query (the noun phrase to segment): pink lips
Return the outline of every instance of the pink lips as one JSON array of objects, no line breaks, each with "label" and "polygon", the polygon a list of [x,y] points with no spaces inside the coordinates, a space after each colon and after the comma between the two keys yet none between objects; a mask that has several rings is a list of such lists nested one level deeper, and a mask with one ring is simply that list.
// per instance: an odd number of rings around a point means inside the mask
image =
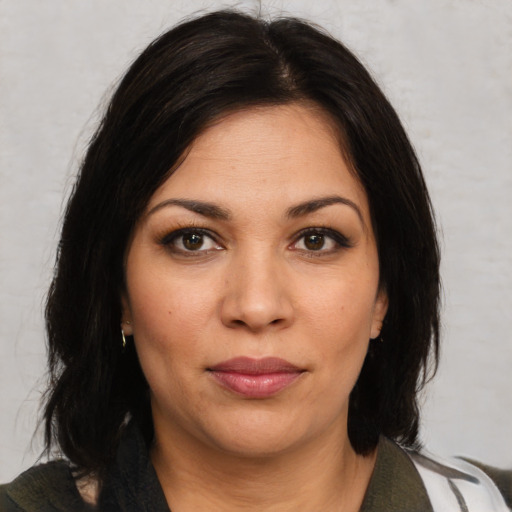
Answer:
[{"label": "pink lips", "polygon": [[221,363],[208,369],[219,384],[228,389],[236,393],[249,398],[266,398],[276,394],[290,385],[303,373],[303,370],[282,359],[270,357],[261,359],[254,359],[246,357],[239,357]]}]

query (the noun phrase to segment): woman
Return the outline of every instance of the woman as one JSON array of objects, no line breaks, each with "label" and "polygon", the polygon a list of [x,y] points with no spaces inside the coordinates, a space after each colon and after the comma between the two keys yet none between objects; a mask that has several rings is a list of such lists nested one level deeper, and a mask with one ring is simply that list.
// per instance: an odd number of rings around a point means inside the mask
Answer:
[{"label": "woman", "polygon": [[418,161],[396,114],[361,64],[338,42],[303,22],[285,19],[267,23],[237,13],[219,12],[182,24],[153,42],[134,63],[120,84],[87,153],[65,215],[55,277],[47,301],[47,321],[52,379],[45,410],[47,448],[58,447],[67,459],[32,468],[0,491],[1,510],[258,510],[391,511],[468,509],[474,503],[504,511],[506,506],[489,474],[510,501],[511,475],[486,468],[445,466],[419,454],[417,393],[436,365],[439,341],[439,256],[431,205]]}]

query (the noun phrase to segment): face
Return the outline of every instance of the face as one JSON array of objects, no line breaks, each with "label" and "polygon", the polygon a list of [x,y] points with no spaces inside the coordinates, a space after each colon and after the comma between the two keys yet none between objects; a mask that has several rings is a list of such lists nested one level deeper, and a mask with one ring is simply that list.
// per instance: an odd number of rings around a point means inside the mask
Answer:
[{"label": "face", "polygon": [[380,291],[378,258],[365,191],[344,160],[335,130],[325,115],[311,107],[291,105],[255,109],[231,114],[203,132],[193,143],[183,163],[153,195],[135,230],[126,258],[126,291],[123,298],[124,333],[133,335],[140,363],[149,384],[156,435],[240,455],[267,455],[291,450],[317,440],[346,438],[348,400],[366,355],[369,340],[379,335],[387,305],[386,293]]}]

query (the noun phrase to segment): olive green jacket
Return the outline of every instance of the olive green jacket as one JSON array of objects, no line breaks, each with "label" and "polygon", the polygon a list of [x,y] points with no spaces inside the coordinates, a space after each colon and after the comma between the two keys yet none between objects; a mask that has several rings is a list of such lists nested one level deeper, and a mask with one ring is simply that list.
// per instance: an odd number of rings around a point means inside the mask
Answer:
[{"label": "olive green jacket", "polygon": [[[86,504],[78,491],[70,469],[65,461],[56,461],[33,467],[8,484],[0,486],[0,512],[86,512],[95,510],[110,512],[170,512],[147,451],[144,441],[136,429],[130,433],[121,444],[116,461],[111,470],[100,495],[97,508]],[[415,467],[407,453],[389,439],[382,438],[379,444],[376,465],[360,512],[432,512],[432,508],[422,481]],[[479,465],[494,481],[504,496],[508,505],[512,510],[512,471],[502,471]]]}]

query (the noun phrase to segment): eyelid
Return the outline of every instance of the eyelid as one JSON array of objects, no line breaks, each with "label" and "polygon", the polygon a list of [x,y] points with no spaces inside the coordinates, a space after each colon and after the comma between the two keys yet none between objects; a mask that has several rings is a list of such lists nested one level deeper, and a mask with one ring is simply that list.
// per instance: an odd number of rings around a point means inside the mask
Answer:
[{"label": "eyelid", "polygon": [[[317,227],[311,227],[305,228],[299,231],[294,237],[292,244],[292,246],[296,244],[304,237],[311,234],[318,234],[323,235],[332,239],[337,245],[337,249],[344,248],[349,248],[353,246],[352,240],[338,231],[327,227],[319,226]],[[327,253],[333,250],[328,251],[320,249],[321,250],[315,251],[311,250],[306,252],[315,253],[319,255]]]},{"label": "eyelid", "polygon": [[220,245],[214,233],[207,229],[193,226],[186,226],[188,227],[178,228],[173,230],[165,235],[159,239],[160,244],[165,245],[169,245],[173,241],[180,236],[187,234],[199,234],[211,238],[216,244]]},{"label": "eyelid", "polygon": [[[207,229],[193,226],[188,226],[186,227],[174,229],[158,239],[158,243],[176,257],[197,258],[206,257],[217,251],[225,249],[223,245],[219,243],[218,238],[215,233]],[[211,240],[216,247],[204,249],[200,248],[196,250],[188,250],[178,247],[175,241],[187,234],[197,234],[202,236]]]}]

